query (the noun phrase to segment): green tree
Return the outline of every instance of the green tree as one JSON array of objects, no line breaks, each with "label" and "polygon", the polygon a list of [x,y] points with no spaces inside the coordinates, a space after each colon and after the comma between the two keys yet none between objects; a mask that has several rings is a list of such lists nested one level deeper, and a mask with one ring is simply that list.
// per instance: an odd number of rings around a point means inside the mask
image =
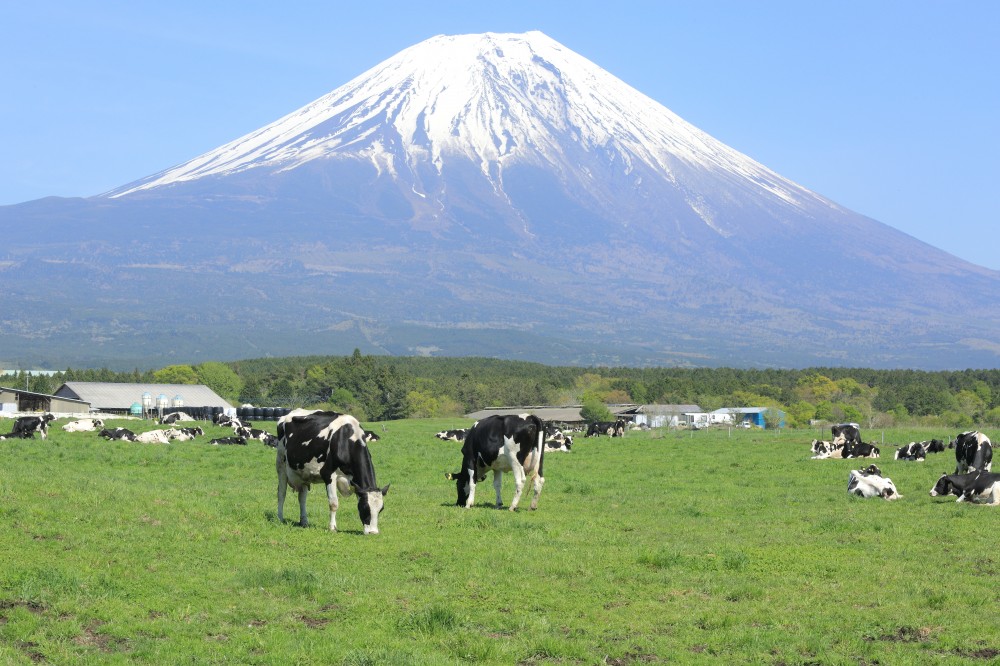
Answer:
[{"label": "green tree", "polygon": [[194,368],[200,383],[204,384],[226,399],[232,401],[238,398],[244,386],[244,382],[228,365],[218,362],[210,361],[200,364]]},{"label": "green tree", "polygon": [[582,418],[589,423],[614,420],[614,416],[608,408],[596,395],[591,394],[587,394],[583,396],[582,406],[580,412]]},{"label": "green tree", "polygon": [[169,384],[196,384],[200,383],[198,375],[192,366],[188,365],[171,365],[158,370],[153,373],[153,378],[156,383]]}]

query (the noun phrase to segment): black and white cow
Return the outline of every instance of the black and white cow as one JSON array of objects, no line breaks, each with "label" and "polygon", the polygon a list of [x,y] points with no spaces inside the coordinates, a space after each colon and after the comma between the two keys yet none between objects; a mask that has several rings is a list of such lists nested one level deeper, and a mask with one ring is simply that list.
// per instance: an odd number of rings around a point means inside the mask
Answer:
[{"label": "black and white cow", "polygon": [[546,424],[544,442],[547,451],[570,452],[573,444],[573,438],[554,425]]},{"label": "black and white cow", "polygon": [[977,431],[969,431],[959,434],[953,442],[956,455],[956,467],[955,474],[962,474],[974,471],[982,471],[989,472],[991,468],[992,454],[992,446],[988,437]]},{"label": "black and white cow", "polygon": [[175,424],[182,421],[195,421],[195,418],[183,411],[179,411],[177,412],[173,412],[164,416],[160,419],[160,423],[166,425]]},{"label": "black and white cow", "polygon": [[170,440],[189,441],[204,435],[203,429],[199,427],[189,427],[187,428],[171,428],[164,431],[167,436]]},{"label": "black and white cow", "polygon": [[241,437],[248,440],[252,439],[260,441],[275,449],[277,445],[277,438],[265,430],[243,426],[244,427],[234,428],[234,432],[236,436]]},{"label": "black and white cow", "polygon": [[220,426],[242,427],[244,425],[239,418],[224,413],[220,413],[213,416],[213,423]]},{"label": "black and white cow", "polygon": [[95,418],[88,418],[84,419],[80,419],[69,422],[61,426],[64,431],[69,432],[88,432],[103,429],[105,424],[104,424],[103,420]]},{"label": "black and white cow", "polygon": [[924,461],[926,457],[927,451],[923,442],[912,442],[902,446],[897,449],[894,455],[894,459],[908,461]]},{"label": "black and white cow", "polygon": [[876,458],[880,457],[880,449],[871,443],[857,442],[845,444],[842,449],[842,458]]},{"label": "black and white cow", "polygon": [[47,432],[49,423],[56,419],[52,413],[46,413],[39,417],[32,416],[20,417],[16,419],[10,437],[33,438],[36,432],[40,433],[43,440],[47,439]]},{"label": "black and white cow", "polygon": [[98,433],[98,436],[103,437],[108,440],[116,440],[135,441],[136,437],[135,433],[127,428],[118,428],[104,429]]},{"label": "black and white cow", "polygon": [[435,437],[445,441],[463,442],[467,434],[469,429],[453,429],[449,430],[444,430],[435,434]]},{"label": "black and white cow", "polygon": [[283,522],[283,505],[288,485],[298,492],[300,509],[300,526],[307,526],[306,497],[311,484],[322,482],[326,487],[330,510],[329,530],[336,531],[336,512],[339,505],[338,492],[345,496],[355,493],[358,498],[358,510],[365,534],[379,534],[378,517],[384,506],[384,498],[390,486],[378,488],[374,467],[361,425],[353,416],[325,411],[294,410],[279,420],[277,427],[278,436],[276,466],[278,477],[278,520]]},{"label": "black and white cow", "polygon": [[831,441],[813,439],[811,445],[812,459],[834,459],[844,458],[843,454],[844,446],[835,444]]},{"label": "black and white cow", "polygon": [[833,436],[833,443],[845,446],[852,444],[856,444],[861,442],[860,432],[858,424],[854,423],[845,423],[831,426],[831,432]]},{"label": "black and white cow", "polygon": [[878,497],[888,500],[893,500],[901,498],[891,479],[882,477],[881,472],[876,466],[872,465],[863,470],[853,470],[849,472],[848,494],[865,498]]},{"label": "black and white cow", "polygon": [[221,437],[210,440],[209,444],[214,446],[223,445],[239,445],[244,446],[248,443],[245,438],[237,436],[232,436],[230,437]]},{"label": "black and white cow", "polygon": [[894,457],[899,460],[914,461],[923,461],[929,453],[943,452],[945,448],[942,440],[933,439],[916,442],[912,442],[897,449]]},{"label": "black and white cow", "polygon": [[620,419],[613,422],[594,422],[589,425],[586,432],[585,437],[589,437],[607,435],[613,437],[624,437],[626,424],[624,420]]},{"label": "black and white cow", "polygon": [[966,474],[942,475],[930,492],[931,497],[953,495],[959,496],[957,502],[974,502],[978,499],[988,499],[988,504],[995,506],[1000,505],[1000,474],[982,471],[978,471]]},{"label": "black and white cow", "polygon": [[459,472],[446,474],[447,479],[456,481],[457,495],[457,505],[468,508],[474,506],[476,484],[484,479],[488,471],[493,471],[493,483],[496,494],[496,508],[502,508],[501,491],[503,472],[513,472],[515,489],[510,508],[511,512],[516,510],[526,481],[534,477],[534,493],[529,509],[536,509],[544,481],[543,471],[544,443],[544,424],[540,418],[534,415],[523,414],[519,415],[497,415],[486,417],[475,424],[468,432],[462,448],[462,464]]}]

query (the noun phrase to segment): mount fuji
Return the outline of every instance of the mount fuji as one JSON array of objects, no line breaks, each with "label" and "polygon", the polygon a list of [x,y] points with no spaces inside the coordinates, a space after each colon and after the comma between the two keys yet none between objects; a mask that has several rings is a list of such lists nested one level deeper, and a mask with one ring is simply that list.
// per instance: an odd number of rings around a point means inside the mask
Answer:
[{"label": "mount fuji", "polygon": [[6,355],[32,363],[139,365],[268,355],[346,353],[356,347],[375,353],[497,356],[554,363],[773,366],[839,365],[936,369],[995,366],[1000,358],[1000,273],[975,266],[813,193],[721,143],[586,59],[538,32],[434,37],[402,51],[309,105],[201,156],[97,196],[81,199],[48,198],[0,208],[7,243],[0,253],[0,342]]}]

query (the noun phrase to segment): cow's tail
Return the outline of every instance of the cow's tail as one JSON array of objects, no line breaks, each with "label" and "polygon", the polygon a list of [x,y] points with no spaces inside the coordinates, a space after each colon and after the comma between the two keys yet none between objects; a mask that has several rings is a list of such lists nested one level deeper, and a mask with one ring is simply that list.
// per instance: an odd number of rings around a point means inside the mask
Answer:
[{"label": "cow's tail", "polygon": [[538,456],[537,475],[540,478],[544,478],[543,469],[544,455],[545,447],[544,443],[545,435],[545,424],[538,416],[533,416],[537,423],[538,428],[537,443]]}]

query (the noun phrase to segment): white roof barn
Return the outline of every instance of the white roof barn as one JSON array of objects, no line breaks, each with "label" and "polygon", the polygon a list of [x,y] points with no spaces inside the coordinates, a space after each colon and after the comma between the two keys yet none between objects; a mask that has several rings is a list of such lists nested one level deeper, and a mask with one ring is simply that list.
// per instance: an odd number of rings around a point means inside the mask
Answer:
[{"label": "white roof barn", "polygon": [[231,404],[204,385],[89,382],[65,382],[53,395],[89,402],[92,408],[104,411],[128,411],[134,403],[141,403],[143,394],[148,393],[152,395],[154,402],[159,395],[164,395],[172,402],[176,396],[182,396],[184,407],[210,407],[231,408]]}]

